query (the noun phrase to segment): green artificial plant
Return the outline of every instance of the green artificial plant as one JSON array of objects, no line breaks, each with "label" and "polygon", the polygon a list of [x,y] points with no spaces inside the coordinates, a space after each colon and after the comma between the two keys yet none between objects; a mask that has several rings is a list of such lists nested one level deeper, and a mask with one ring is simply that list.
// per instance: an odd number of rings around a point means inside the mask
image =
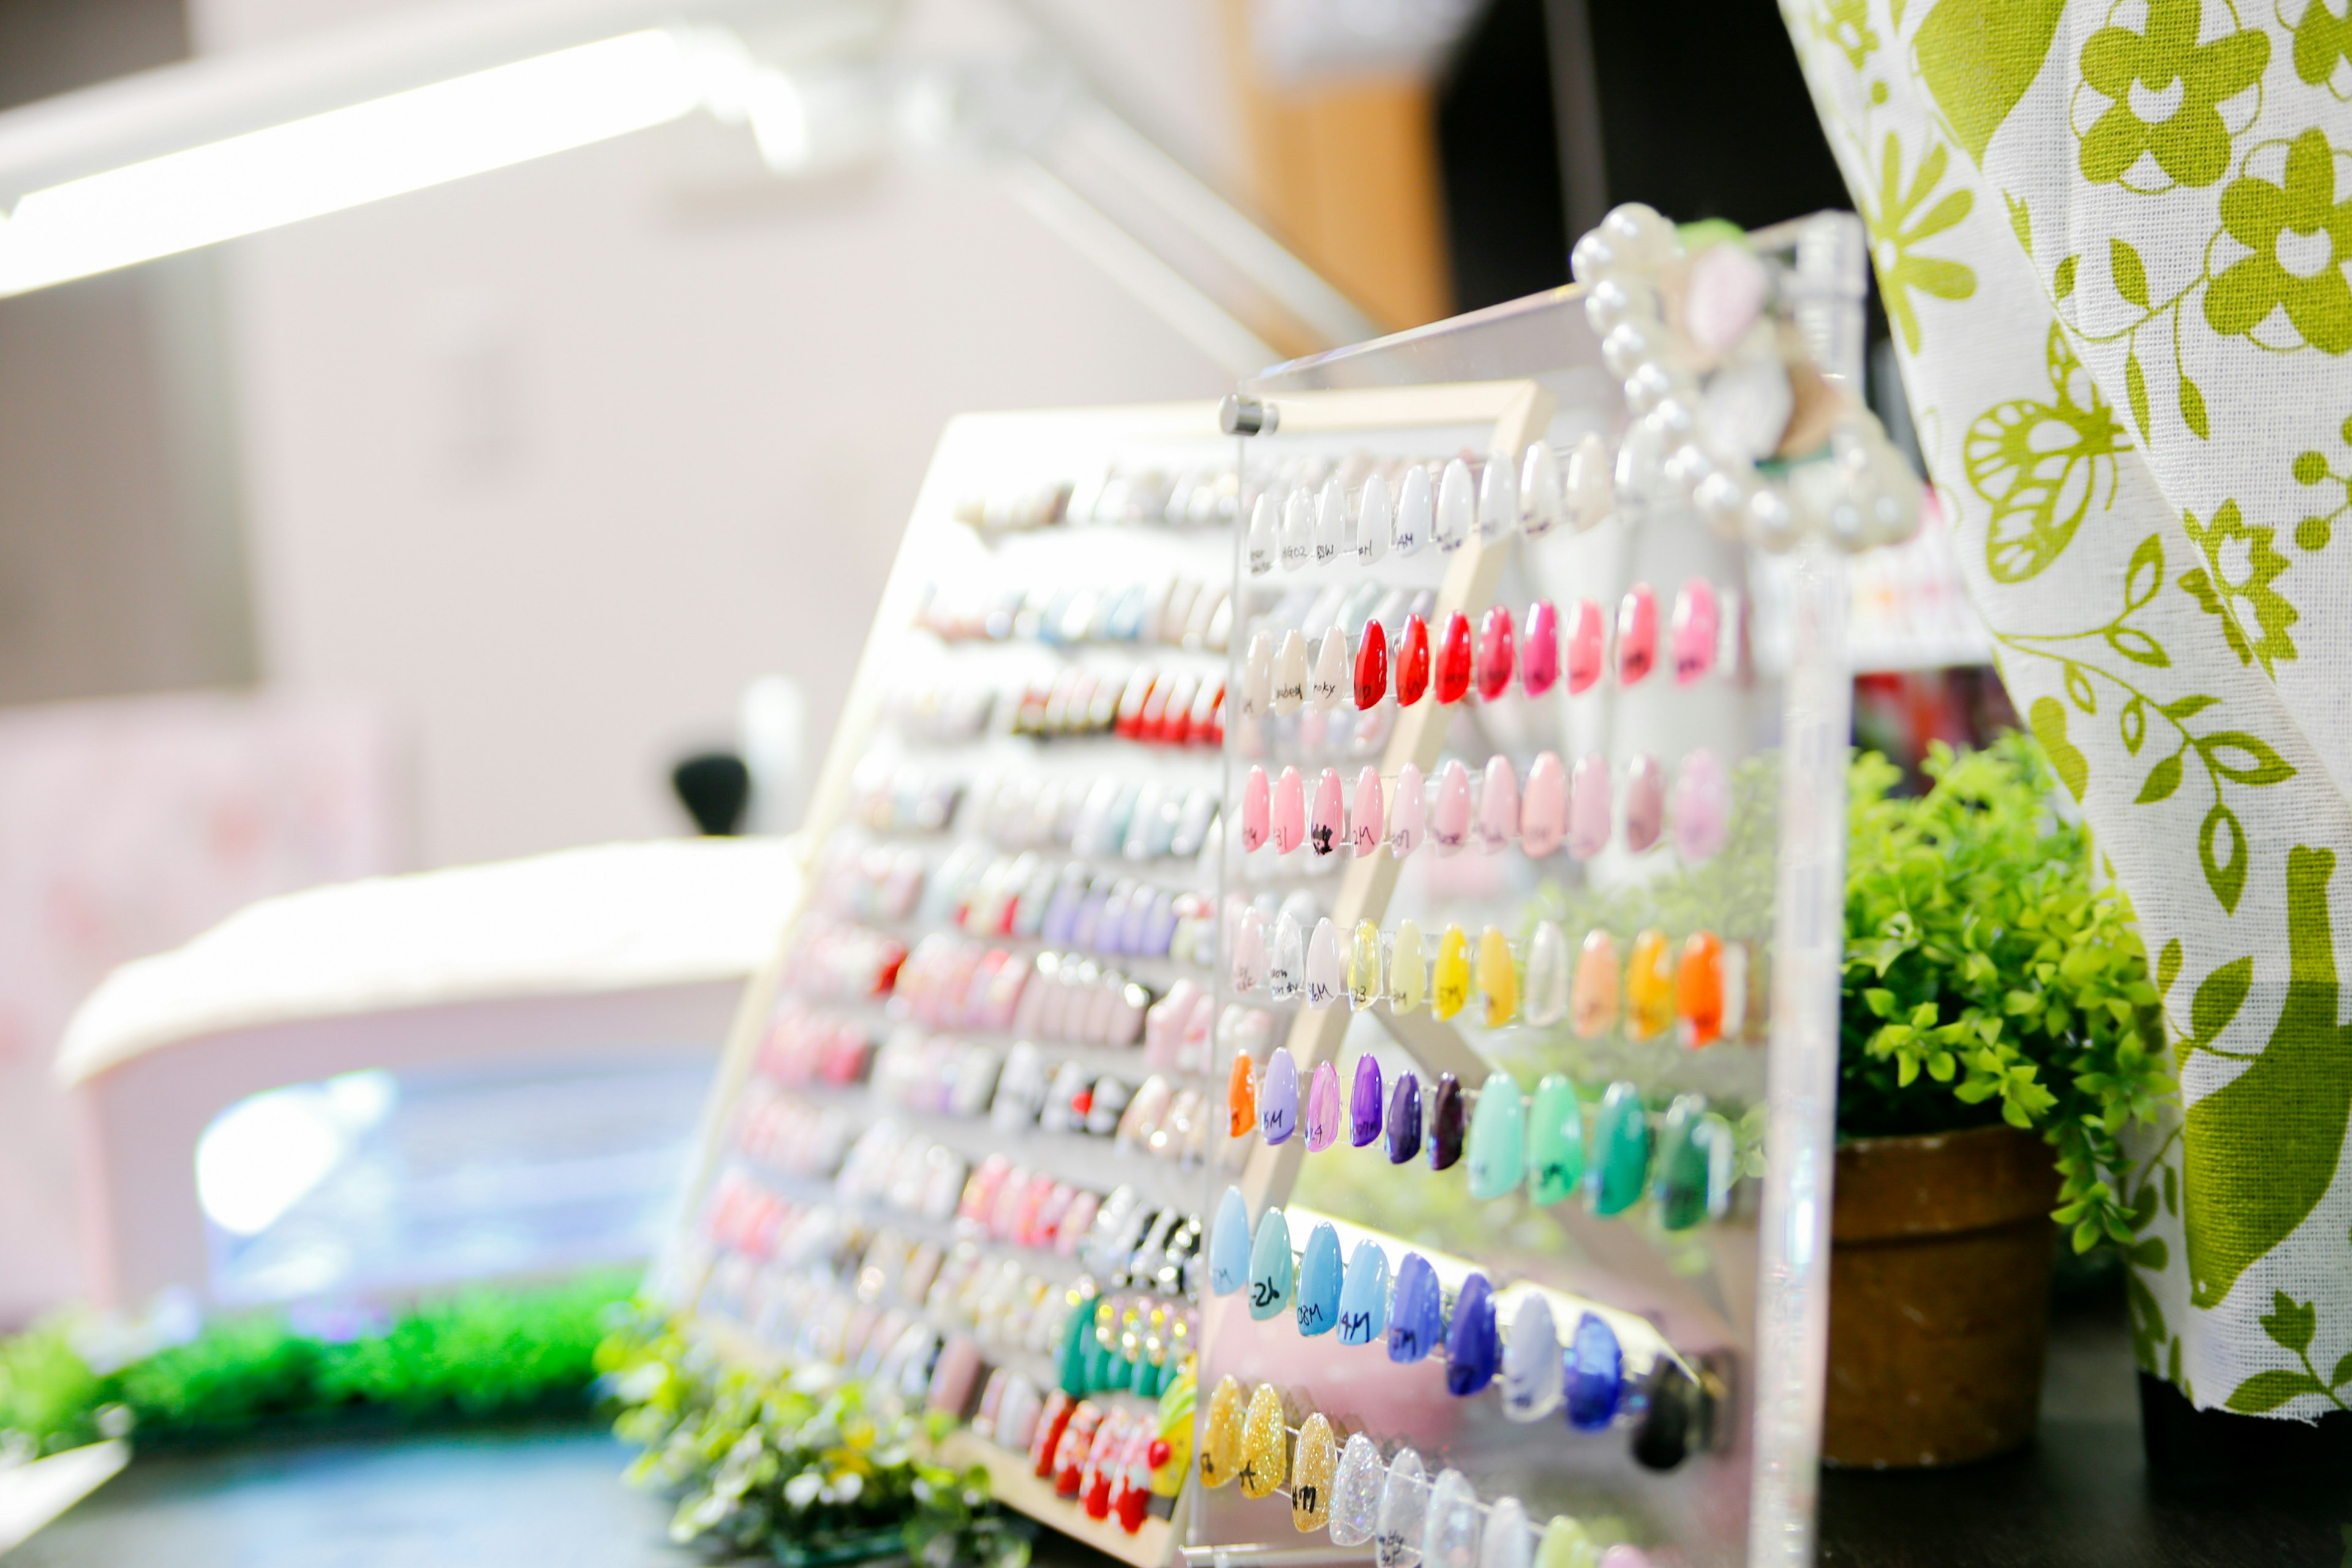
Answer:
[{"label": "green artificial plant", "polygon": [[2158,994],[2127,900],[2111,881],[2095,886],[2087,830],[2056,815],[2054,777],[2029,739],[2012,732],[1982,750],[1958,753],[1938,742],[1922,766],[1930,786],[1914,798],[1893,795],[1900,772],[1874,752],[1856,756],[1851,776],[1839,1126],[1846,1136],[1938,1132],[2000,1121],[2041,1132],[2054,1150],[2063,1184],[2056,1219],[2071,1226],[2077,1252],[2107,1239],[2132,1244],[2135,1215],[2106,1178],[2126,1164],[2117,1137],[2135,1121],[2150,1121],[2169,1086]]}]

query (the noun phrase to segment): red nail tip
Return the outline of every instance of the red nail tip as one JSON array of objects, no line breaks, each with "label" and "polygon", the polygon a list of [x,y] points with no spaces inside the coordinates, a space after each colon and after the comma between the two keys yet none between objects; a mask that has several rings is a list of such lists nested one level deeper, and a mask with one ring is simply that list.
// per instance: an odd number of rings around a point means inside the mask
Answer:
[{"label": "red nail tip", "polygon": [[1395,684],[1396,698],[1400,706],[1409,707],[1420,701],[1427,692],[1431,672],[1431,650],[1427,624],[1420,615],[1413,614],[1407,616],[1397,664]]},{"label": "red nail tip", "polygon": [[1540,697],[1556,684],[1559,674],[1559,653],[1557,614],[1549,600],[1538,600],[1529,607],[1520,653],[1520,671],[1522,689],[1528,697]]},{"label": "red nail tip", "polygon": [[1457,611],[1449,618],[1435,661],[1435,685],[1437,700],[1442,704],[1458,703],[1470,690],[1474,663],[1472,633],[1467,616]]},{"label": "red nail tip", "polygon": [[1354,681],[1355,704],[1360,710],[1372,709],[1386,696],[1388,686],[1388,651],[1385,630],[1379,621],[1367,621],[1357,658]]}]

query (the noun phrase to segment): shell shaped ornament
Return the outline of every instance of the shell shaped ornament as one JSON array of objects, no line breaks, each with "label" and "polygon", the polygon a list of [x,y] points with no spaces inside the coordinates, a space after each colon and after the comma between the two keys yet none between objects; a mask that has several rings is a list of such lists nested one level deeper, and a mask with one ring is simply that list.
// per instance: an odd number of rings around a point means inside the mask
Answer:
[{"label": "shell shaped ornament", "polygon": [[1636,521],[1657,502],[1686,503],[1719,531],[1778,552],[1816,537],[1849,552],[1907,541],[1920,527],[1923,486],[1874,415],[1809,358],[1794,320],[1795,276],[1727,225],[1679,229],[1638,202],[1618,206],[1572,249],[1571,267],[1611,374],[1622,379],[1630,416],[1616,463],[1616,511]]}]

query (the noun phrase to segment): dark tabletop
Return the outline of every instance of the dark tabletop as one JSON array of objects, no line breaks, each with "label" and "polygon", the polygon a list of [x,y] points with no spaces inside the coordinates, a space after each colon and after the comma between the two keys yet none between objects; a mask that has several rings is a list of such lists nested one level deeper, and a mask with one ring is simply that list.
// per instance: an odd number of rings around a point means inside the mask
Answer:
[{"label": "dark tabletop", "polygon": [[[627,1452],[596,1430],[541,1429],[262,1447],[226,1453],[150,1456],[6,1559],[8,1568],[690,1568],[701,1561],[667,1543],[665,1504],[617,1482]],[[2152,1482],[2143,1459],[2137,1392],[2119,1299],[2096,1294],[2062,1308],[2054,1331],[2042,1435],[2025,1452],[1976,1466],[1936,1473],[1827,1473],[1822,1486],[1821,1562],[1834,1568],[2352,1568],[2352,1474],[2332,1482],[2189,1486]],[[1038,1554],[1047,1568],[1108,1568],[1109,1560],[1050,1534]]]}]

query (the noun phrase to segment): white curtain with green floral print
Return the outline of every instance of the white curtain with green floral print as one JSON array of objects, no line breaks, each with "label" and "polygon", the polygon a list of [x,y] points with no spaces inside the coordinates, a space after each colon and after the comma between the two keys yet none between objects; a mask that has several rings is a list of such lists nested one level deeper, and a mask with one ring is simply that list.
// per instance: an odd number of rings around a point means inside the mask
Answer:
[{"label": "white curtain with green floral print", "polygon": [[1782,0],[1825,129],[1864,218],[1932,481],[1962,537],[1971,588],[1995,636],[2001,672],[2136,905],[2173,1032],[2179,1096],[2112,1179],[2134,1209],[2131,1298],[2137,1355],[2200,1405],[2305,1419],[2352,1404],[2352,1038],[2337,979],[2352,938],[2352,26],[2339,0]]}]

